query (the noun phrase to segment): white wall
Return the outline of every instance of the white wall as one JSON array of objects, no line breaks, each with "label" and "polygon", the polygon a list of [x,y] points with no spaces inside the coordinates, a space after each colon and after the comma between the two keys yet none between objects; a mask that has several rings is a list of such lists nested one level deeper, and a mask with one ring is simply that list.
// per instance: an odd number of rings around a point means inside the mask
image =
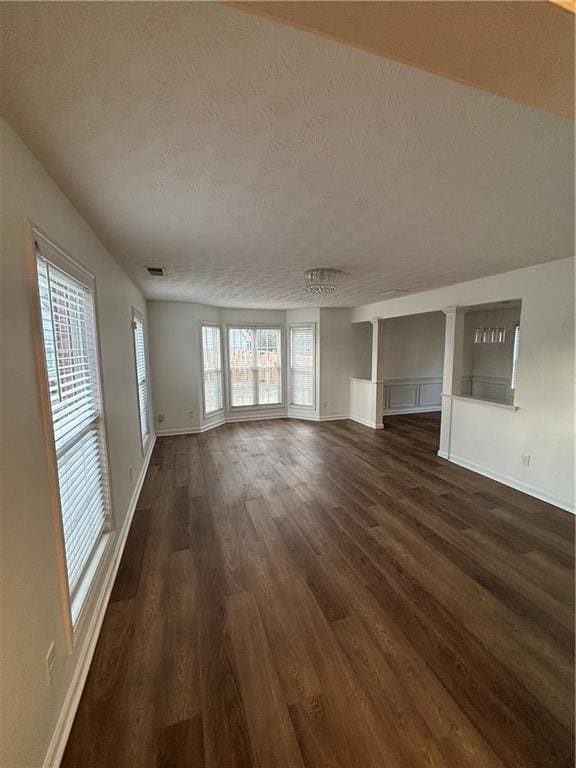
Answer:
[{"label": "white wall", "polygon": [[445,320],[442,312],[429,313],[388,319],[383,322],[380,352],[382,359],[382,370],[384,379],[403,379],[433,377],[441,377],[443,366],[444,332]]},{"label": "white wall", "polygon": [[[375,317],[385,318],[437,310],[452,306],[473,306],[483,303],[522,299],[522,332],[515,403],[519,409],[515,411],[469,399],[455,399],[450,440],[450,458],[568,508],[574,506],[574,264],[571,259],[554,262],[357,308],[351,312],[353,321],[360,322]],[[529,468],[521,464],[521,454],[532,456]]]},{"label": "white wall", "polygon": [[[130,312],[133,305],[145,315],[146,309],[142,296],[62,193],[7,124],[0,120],[2,169],[0,195],[1,253],[0,353],[1,359],[0,394],[1,485],[0,594],[1,627],[0,666],[2,693],[0,700],[0,765],[12,768],[35,768],[42,765],[77,664],[85,647],[87,621],[71,656],[67,651],[58,582],[55,540],[48,482],[48,471],[35,354],[25,241],[26,220],[30,218],[96,276],[98,311],[113,510],[118,530],[123,524],[143,462],[140,440]],[[56,669],[50,687],[47,682],[45,656],[51,642],[55,641]],[[129,465],[133,466],[133,481],[129,473]]]},{"label": "white wall", "polygon": [[385,414],[412,413],[426,411],[441,410],[441,401],[445,320],[443,312],[434,312],[380,320],[379,371],[384,381],[383,408]]},{"label": "white wall", "polygon": [[322,308],[320,313],[320,419],[340,418],[347,418],[350,410],[349,402],[350,394],[350,377],[355,375],[354,369],[355,361],[354,345],[355,337],[353,327],[351,323],[351,309],[342,309]]},{"label": "white wall", "polygon": [[358,323],[352,325],[353,361],[352,371],[351,375],[358,378],[370,379],[372,373],[371,369],[372,365],[372,322]]}]

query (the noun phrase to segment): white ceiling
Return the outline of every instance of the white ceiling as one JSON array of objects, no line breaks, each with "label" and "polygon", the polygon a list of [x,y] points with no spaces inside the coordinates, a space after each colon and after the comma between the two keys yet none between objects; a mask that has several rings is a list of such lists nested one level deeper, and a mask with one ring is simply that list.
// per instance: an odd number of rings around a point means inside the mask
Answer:
[{"label": "white ceiling", "polygon": [[[194,301],[225,306],[289,308],[321,303],[303,292],[302,271],[316,265],[344,269],[337,294],[323,303],[351,307],[377,300],[389,289],[423,290],[573,255],[573,123],[361,51],[214,3],[4,3],[0,3],[2,103],[0,110],[149,298]],[[148,278],[146,265],[166,266],[166,278]]]}]

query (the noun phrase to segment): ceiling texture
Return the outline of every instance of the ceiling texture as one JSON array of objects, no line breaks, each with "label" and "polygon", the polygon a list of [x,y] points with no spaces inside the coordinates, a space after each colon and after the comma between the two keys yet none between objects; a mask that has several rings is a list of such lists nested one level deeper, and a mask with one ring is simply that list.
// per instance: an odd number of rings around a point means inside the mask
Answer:
[{"label": "ceiling texture", "polygon": [[[310,305],[353,306],[375,301],[394,288],[415,292],[573,255],[573,121],[272,20],[214,3],[4,3],[0,4],[0,111],[149,299],[192,301],[222,306],[288,308]],[[320,265],[343,269],[336,296],[321,300],[303,292],[303,271]],[[149,278],[146,266],[165,266],[165,278]]]}]

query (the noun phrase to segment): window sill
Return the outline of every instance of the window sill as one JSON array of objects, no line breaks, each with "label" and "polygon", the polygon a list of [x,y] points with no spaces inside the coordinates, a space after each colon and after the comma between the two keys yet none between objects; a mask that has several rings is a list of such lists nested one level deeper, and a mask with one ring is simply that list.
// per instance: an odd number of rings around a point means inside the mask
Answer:
[{"label": "window sill", "polygon": [[101,567],[106,559],[106,555],[111,547],[114,539],[114,530],[103,534],[87,569],[71,602],[71,611],[74,640],[78,637],[89,613],[88,609],[98,577],[101,576]]}]

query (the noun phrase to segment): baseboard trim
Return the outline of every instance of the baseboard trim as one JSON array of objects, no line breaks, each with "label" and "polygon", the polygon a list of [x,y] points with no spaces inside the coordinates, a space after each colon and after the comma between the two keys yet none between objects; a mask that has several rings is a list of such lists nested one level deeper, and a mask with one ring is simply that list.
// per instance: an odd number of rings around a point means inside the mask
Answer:
[{"label": "baseboard trim", "polygon": [[384,428],[384,425],[382,423],[378,424],[375,422],[370,422],[366,420],[361,419],[361,418],[350,415],[349,419],[366,427],[378,430]]},{"label": "baseboard trim", "polygon": [[130,500],[126,516],[117,537],[113,553],[108,564],[108,569],[101,579],[100,592],[96,597],[82,647],[79,652],[74,672],[43,763],[43,768],[59,768],[74,720],[92,660],[114,583],[139,497],[149,465],[156,438],[154,434],[148,445],[141,471]]},{"label": "baseboard trim", "polygon": [[405,415],[422,413],[441,412],[441,405],[431,406],[416,407],[409,406],[405,408],[395,408],[385,409],[383,412],[383,416],[400,415],[406,414]]},{"label": "baseboard trim", "polygon": [[[347,414],[323,417],[308,415],[282,414],[263,415],[252,415],[248,416],[236,415],[229,417],[213,423],[205,424],[199,427],[190,427],[178,429],[156,430],[157,437],[184,435],[191,434],[198,434],[232,423],[255,421],[285,419],[310,421],[317,422],[346,420],[351,417]],[[366,426],[372,426],[367,423]]]},{"label": "baseboard trim", "polygon": [[193,434],[199,434],[224,425],[227,423],[224,419],[220,421],[203,425],[200,427],[190,427],[173,429],[157,430],[156,433],[157,437],[175,436]]},{"label": "baseboard trim", "polygon": [[509,476],[494,471],[463,458],[452,455],[442,455],[439,450],[438,455],[439,455],[458,465],[496,481],[552,505],[560,508],[572,514],[576,514],[576,510],[575,505],[550,495]]}]

